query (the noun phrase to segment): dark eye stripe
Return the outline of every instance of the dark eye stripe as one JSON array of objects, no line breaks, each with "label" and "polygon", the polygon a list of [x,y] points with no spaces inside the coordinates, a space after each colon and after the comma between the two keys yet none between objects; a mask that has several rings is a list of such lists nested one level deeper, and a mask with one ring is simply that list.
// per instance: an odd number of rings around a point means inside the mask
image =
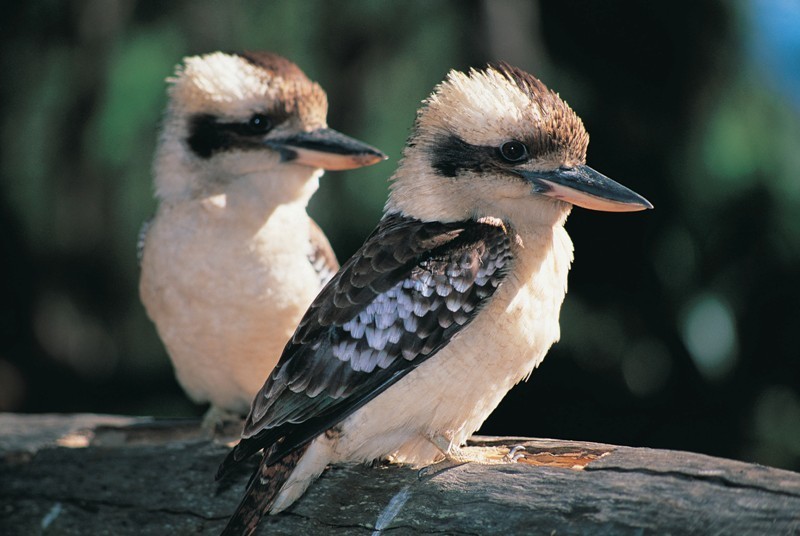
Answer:
[{"label": "dark eye stripe", "polygon": [[192,151],[198,156],[202,158],[208,158],[216,152],[228,148],[230,144],[230,137],[223,128],[221,129],[213,116],[208,114],[202,114],[193,117],[190,121],[189,130],[189,134],[187,142]]},{"label": "dark eye stripe", "polygon": [[206,159],[218,152],[236,149],[254,149],[262,147],[259,138],[288,118],[288,114],[279,110],[277,112],[265,113],[256,113],[244,122],[219,122],[215,116],[208,114],[199,114],[192,117],[189,122],[189,134],[186,141],[189,147],[198,157]]},{"label": "dark eye stripe", "polygon": [[[510,170],[510,164],[516,164],[537,156],[528,149],[529,145],[517,140],[510,140],[499,147],[474,145],[466,142],[458,136],[450,135],[443,138],[432,146],[430,150],[431,160],[433,169],[438,175],[446,177],[455,177],[464,171],[483,172],[490,170]],[[508,149],[508,154],[504,154],[504,149]]]},{"label": "dark eye stripe", "polygon": [[437,174],[447,177],[455,177],[463,171],[470,171],[479,172],[494,164],[494,148],[469,144],[457,136],[452,135],[444,138],[432,148],[431,155],[433,168]]}]

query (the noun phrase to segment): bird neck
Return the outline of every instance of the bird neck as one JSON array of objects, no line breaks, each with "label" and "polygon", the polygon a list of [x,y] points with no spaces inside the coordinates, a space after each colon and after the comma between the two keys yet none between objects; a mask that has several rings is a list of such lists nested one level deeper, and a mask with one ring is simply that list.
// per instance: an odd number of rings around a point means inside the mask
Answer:
[{"label": "bird neck", "polygon": [[385,213],[400,213],[424,221],[454,222],[470,219],[492,218],[501,220],[522,231],[536,231],[545,228],[563,227],[572,205],[559,200],[534,193],[520,181],[475,176],[454,178],[437,176],[430,171],[430,166],[423,160],[404,158],[390,182],[390,194],[385,207]]},{"label": "bird neck", "polygon": [[310,199],[319,187],[319,177],[323,174],[324,170],[297,165],[281,165],[271,169],[255,171],[228,177],[223,180],[226,185],[223,189],[225,194],[230,198],[237,200],[242,203],[253,203],[266,207],[274,207],[280,205],[295,205],[305,209]]},{"label": "bird neck", "polygon": [[319,187],[319,178],[324,170],[300,165],[281,163],[277,154],[272,158],[259,151],[215,155],[212,160],[189,159],[181,149],[164,145],[158,149],[153,166],[157,198],[164,203],[177,203],[214,197],[229,207],[245,206],[251,209],[270,211],[280,205],[296,205],[304,210],[309,200]]},{"label": "bird neck", "polygon": [[220,187],[207,189],[205,193],[196,197],[206,209],[219,214],[224,213],[238,221],[249,222],[253,225],[259,226],[276,218],[283,219],[288,218],[293,221],[300,217],[302,221],[307,220],[306,209],[309,199],[317,189],[319,184],[318,177],[322,174],[322,170],[300,166],[284,166],[288,169],[254,172],[221,178],[217,177]]}]

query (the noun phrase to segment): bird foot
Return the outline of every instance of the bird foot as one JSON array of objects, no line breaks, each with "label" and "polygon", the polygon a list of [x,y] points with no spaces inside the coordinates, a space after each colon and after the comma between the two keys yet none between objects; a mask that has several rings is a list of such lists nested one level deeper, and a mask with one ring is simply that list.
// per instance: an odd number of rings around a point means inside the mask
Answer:
[{"label": "bird foot", "polygon": [[525,445],[516,445],[507,452],[503,458],[504,463],[516,463],[517,461],[526,457],[525,449],[526,451]]},{"label": "bird foot", "polygon": [[427,478],[431,478],[443,472],[469,463],[469,460],[463,460],[448,456],[442,460],[421,468],[418,472],[418,478],[421,480]]},{"label": "bird foot", "polygon": [[204,416],[201,423],[201,428],[204,433],[211,438],[225,438],[230,436],[234,437],[240,433],[243,425],[241,416],[235,413],[213,406],[211,406]]}]

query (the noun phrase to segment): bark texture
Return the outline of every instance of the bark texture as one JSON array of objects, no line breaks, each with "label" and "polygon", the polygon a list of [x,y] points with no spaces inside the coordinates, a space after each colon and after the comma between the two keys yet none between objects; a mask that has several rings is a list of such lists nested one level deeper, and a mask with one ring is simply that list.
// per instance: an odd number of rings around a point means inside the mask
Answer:
[{"label": "bark texture", "polygon": [[[332,466],[288,512],[264,519],[257,534],[405,535],[426,534],[800,534],[800,473],[690,453],[557,440],[475,437],[470,450],[494,463],[431,469],[425,474],[402,466]],[[209,439],[196,421],[167,421],[99,415],[26,415],[0,414],[0,535],[108,535],[218,534],[235,508],[256,461],[218,485],[212,475],[229,448],[222,439]],[[517,463],[505,463],[506,452],[515,445],[523,445]]]}]

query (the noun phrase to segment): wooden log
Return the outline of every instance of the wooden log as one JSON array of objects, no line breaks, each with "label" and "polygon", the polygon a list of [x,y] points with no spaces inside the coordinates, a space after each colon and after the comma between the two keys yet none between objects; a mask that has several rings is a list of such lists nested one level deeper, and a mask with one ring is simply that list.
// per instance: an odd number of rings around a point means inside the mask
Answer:
[{"label": "wooden log", "polygon": [[[463,465],[424,474],[405,466],[332,466],[288,512],[264,519],[258,534],[406,535],[429,534],[800,534],[800,473],[690,453],[547,439],[475,437],[469,448],[495,463]],[[26,415],[0,414],[0,535],[109,535],[218,534],[237,504],[255,461],[219,485],[213,481],[214,472],[229,447],[222,441],[208,439],[195,421],[164,421],[100,415]],[[504,457],[513,445],[525,446],[518,463],[504,463]]]}]

